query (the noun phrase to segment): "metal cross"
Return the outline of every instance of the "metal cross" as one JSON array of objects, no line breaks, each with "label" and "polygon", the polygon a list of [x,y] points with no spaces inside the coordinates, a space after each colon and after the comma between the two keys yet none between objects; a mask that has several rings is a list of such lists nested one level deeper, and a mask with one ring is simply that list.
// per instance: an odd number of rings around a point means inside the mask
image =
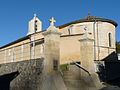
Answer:
[{"label": "metal cross", "polygon": [[54,24],[56,21],[53,16],[49,21],[50,21],[50,25],[53,26],[54,26]]}]

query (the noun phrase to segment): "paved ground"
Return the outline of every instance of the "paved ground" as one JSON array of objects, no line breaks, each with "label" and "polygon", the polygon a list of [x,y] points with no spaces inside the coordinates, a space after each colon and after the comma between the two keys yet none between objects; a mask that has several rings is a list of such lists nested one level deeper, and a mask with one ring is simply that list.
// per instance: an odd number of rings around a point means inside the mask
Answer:
[{"label": "paved ground", "polygon": [[120,88],[116,86],[107,86],[109,87],[105,87],[99,90],[120,90]]}]

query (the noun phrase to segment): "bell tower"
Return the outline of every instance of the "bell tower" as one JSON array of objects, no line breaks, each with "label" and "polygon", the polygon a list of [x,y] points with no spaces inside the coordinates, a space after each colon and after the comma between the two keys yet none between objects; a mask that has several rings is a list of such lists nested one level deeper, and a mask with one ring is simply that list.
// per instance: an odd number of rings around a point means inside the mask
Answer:
[{"label": "bell tower", "polygon": [[42,23],[38,18],[36,14],[35,13],[33,19],[29,21],[28,26],[28,31],[27,35],[28,35],[38,32],[42,31]]}]

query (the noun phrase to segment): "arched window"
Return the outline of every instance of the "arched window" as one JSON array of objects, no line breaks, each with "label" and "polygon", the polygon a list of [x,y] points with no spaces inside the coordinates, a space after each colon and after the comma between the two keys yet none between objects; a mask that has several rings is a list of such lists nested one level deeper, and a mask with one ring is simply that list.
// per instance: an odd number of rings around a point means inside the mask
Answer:
[{"label": "arched window", "polygon": [[68,33],[69,35],[73,34],[73,25],[72,25],[71,26],[70,25],[68,29]]},{"label": "arched window", "polygon": [[111,39],[111,33],[108,33],[109,45],[110,48],[112,46],[111,41],[112,37]]}]

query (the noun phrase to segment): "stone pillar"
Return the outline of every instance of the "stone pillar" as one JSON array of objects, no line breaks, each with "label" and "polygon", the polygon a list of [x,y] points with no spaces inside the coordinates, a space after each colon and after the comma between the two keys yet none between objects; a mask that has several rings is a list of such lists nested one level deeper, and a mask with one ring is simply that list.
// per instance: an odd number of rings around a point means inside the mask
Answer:
[{"label": "stone pillar", "polygon": [[94,60],[94,47],[93,43],[94,45],[94,40],[87,37],[83,39],[78,40],[80,41],[80,54],[81,66],[87,70],[88,71],[90,72],[88,73],[95,73]]},{"label": "stone pillar", "polygon": [[55,21],[53,17],[51,20],[50,18],[50,22],[51,22],[49,27],[48,28],[44,33],[43,31],[44,39],[44,64],[43,75],[42,90],[67,90],[66,86],[65,85],[62,77],[59,71],[59,66],[60,60],[59,62],[60,54],[60,46],[59,48],[60,42],[60,37],[61,33],[59,32],[58,28],[55,27],[54,24]]},{"label": "stone pillar", "polygon": [[[94,56],[94,39],[91,38],[86,35],[89,35],[89,32],[88,34],[86,33],[84,37],[84,38],[79,40],[80,42],[80,54],[81,66],[88,71],[88,72],[87,72],[83,70],[81,70],[81,77],[84,81],[85,82],[89,85],[85,87],[88,89],[92,90],[97,90],[103,86],[101,84],[99,78],[95,71]],[[87,73],[89,72],[89,74]],[[91,88],[92,86],[92,89]]]},{"label": "stone pillar", "polygon": [[59,64],[60,60],[59,62],[60,50],[60,46],[59,48],[60,42],[60,37],[61,33],[59,32],[58,28],[55,27],[54,24],[55,21],[53,17],[50,21],[51,22],[49,27],[48,28],[44,33],[43,31],[44,39],[44,59],[45,57],[44,64],[44,71],[47,75],[53,72],[54,71],[59,69]]}]

